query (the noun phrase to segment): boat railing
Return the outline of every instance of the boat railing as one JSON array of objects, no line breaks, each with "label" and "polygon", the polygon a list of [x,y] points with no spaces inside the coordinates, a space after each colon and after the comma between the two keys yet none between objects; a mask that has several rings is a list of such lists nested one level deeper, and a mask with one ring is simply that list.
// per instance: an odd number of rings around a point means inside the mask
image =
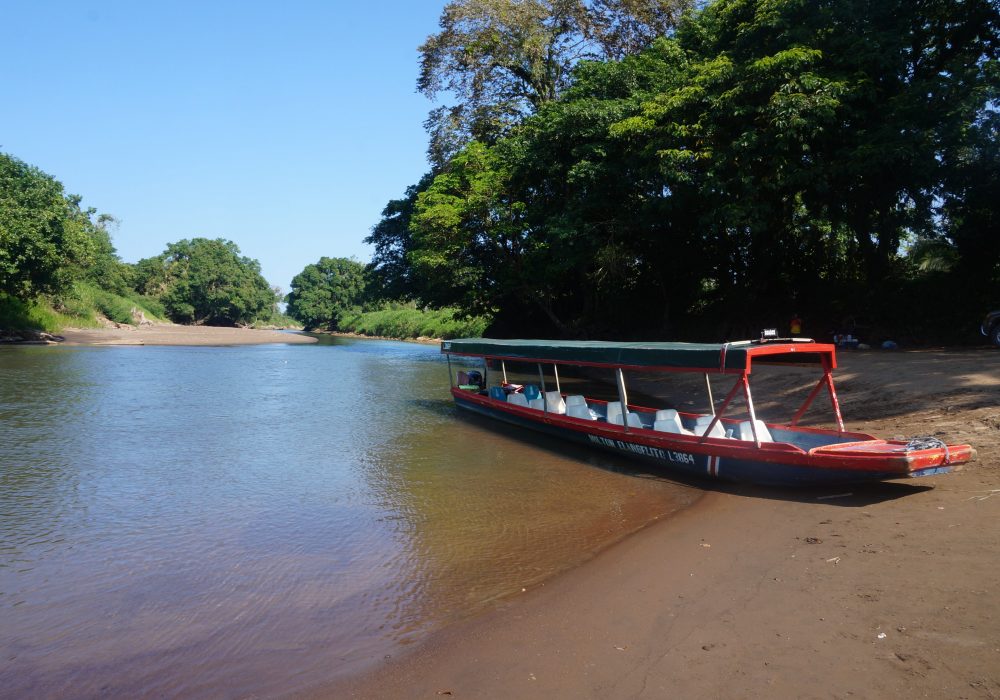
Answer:
[{"label": "boat railing", "polygon": [[[657,409],[646,409],[630,405],[624,371],[622,366],[608,366],[613,372],[618,401],[586,399],[583,406],[568,403],[562,389],[558,362],[517,362],[520,366],[532,364],[537,375],[537,384],[512,385],[509,380],[508,367],[505,359],[482,356],[483,370],[459,370],[458,389],[488,395],[490,399],[579,420],[600,420],[620,426],[626,434],[634,430],[653,430],[672,433],[684,437],[694,437],[701,443],[715,439],[734,438],[743,442],[751,441],[759,448],[762,444],[776,442],[767,425],[757,417],[749,379],[749,367],[736,373],[736,379],[717,410],[708,371],[703,372],[710,414],[694,414],[695,425],[686,425],[667,415],[658,415]],[[821,363],[824,372],[787,425],[795,429],[821,391],[827,389],[839,433],[846,433],[831,373],[833,360],[824,356]],[[748,420],[724,418],[738,397],[742,399]],[[498,366],[502,384],[490,386],[490,362]],[[514,391],[524,397],[511,401],[509,387],[518,386]],[[452,376],[451,353],[446,350],[450,376]],[[723,359],[726,350],[734,344],[725,344],[723,348]],[[554,383],[553,390],[547,379]]]}]

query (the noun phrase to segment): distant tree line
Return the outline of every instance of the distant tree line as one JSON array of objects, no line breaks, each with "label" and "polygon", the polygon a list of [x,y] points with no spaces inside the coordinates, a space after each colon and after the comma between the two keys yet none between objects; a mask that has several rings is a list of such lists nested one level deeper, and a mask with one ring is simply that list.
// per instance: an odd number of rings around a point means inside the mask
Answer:
[{"label": "distant tree line", "polygon": [[91,208],[82,209],[80,196],[66,194],[62,184],[48,174],[8,154],[0,153],[0,306],[8,310],[2,317],[17,320],[9,311],[11,307],[44,300],[57,310],[77,305],[81,296],[91,299],[114,295],[133,299],[139,305],[155,309],[175,322],[190,324],[231,325],[269,322],[278,312],[279,294],[263,279],[258,261],[240,255],[240,249],[231,241],[196,238],[169,244],[163,254],[131,264],[122,261],[114,248],[109,230],[116,220]]},{"label": "distant tree line", "polygon": [[414,338],[452,338],[482,335],[489,321],[487,317],[464,315],[449,307],[430,309],[413,301],[400,301],[387,298],[374,287],[366,266],[355,259],[322,257],[317,263],[308,265],[292,280],[290,293],[286,297],[287,315],[301,323],[307,330],[343,332],[371,336],[407,339]]},{"label": "distant tree line", "polygon": [[376,295],[495,317],[491,335],[721,339],[747,337],[764,325],[785,327],[795,313],[805,319],[805,332],[819,337],[845,326],[870,336],[922,341],[970,339],[985,308],[1000,305],[1000,239],[996,210],[1000,200],[999,9],[991,0],[720,0],[706,4],[649,0],[454,0],[445,7],[438,32],[422,46],[419,89],[429,96],[452,95],[457,103],[436,108],[429,119],[431,171],[385,208],[367,241],[376,249],[369,270]]}]

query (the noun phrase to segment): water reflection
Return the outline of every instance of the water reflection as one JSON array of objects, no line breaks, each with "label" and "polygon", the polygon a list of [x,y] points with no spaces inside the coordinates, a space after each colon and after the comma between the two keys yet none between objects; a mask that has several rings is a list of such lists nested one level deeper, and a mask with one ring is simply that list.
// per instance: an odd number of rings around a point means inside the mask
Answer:
[{"label": "water reflection", "polygon": [[577,449],[515,437],[503,428],[458,417],[447,396],[447,367],[434,348],[402,343],[334,339],[320,345],[229,348],[3,348],[0,353],[0,603],[3,608],[1,685],[10,696],[76,697],[157,694],[214,697],[286,691],[349,672],[444,624],[578,562],[623,534],[694,499],[690,491],[667,482],[641,479],[585,466]]}]

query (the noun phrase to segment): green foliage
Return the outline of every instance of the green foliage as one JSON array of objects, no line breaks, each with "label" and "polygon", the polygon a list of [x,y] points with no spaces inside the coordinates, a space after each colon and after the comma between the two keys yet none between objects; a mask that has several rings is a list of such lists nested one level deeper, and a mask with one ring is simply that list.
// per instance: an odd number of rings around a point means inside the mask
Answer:
[{"label": "green foliage", "polygon": [[[83,278],[93,284],[118,295],[127,295],[133,291],[135,276],[133,266],[121,261],[112,242],[109,227],[118,223],[111,215],[103,214],[97,217],[87,229],[93,248],[93,260],[83,271]],[[90,209],[85,212],[88,219],[92,219],[97,210]]]},{"label": "green foliage", "polygon": [[291,281],[292,290],[287,297],[287,314],[304,324],[307,329],[338,330],[343,315],[353,308],[362,306],[366,299],[365,266],[353,259],[322,257],[318,263],[309,265]]},{"label": "green foliage", "polygon": [[145,298],[133,291],[129,290],[120,295],[89,282],[79,282],[74,285],[72,292],[61,300],[60,307],[72,316],[80,318],[93,317],[95,312],[115,322],[125,324],[135,324],[132,309],[140,310],[150,322],[160,320],[166,317],[165,309],[162,303],[155,299]]},{"label": "green foliage", "polygon": [[410,253],[413,249],[413,242],[410,230],[410,225],[417,199],[420,193],[427,189],[433,181],[433,176],[429,174],[423,177],[419,183],[408,188],[403,198],[390,201],[383,210],[381,220],[373,227],[371,235],[363,240],[376,248],[372,261],[366,268],[370,292],[375,299],[412,300],[418,295],[422,287],[421,281],[415,275],[409,260]]},{"label": "green foliage", "polygon": [[164,253],[154,258],[139,261],[135,267],[134,283],[140,293],[158,296],[170,318],[175,322],[214,325],[248,325],[261,320],[270,320],[276,312],[277,295],[261,275],[259,262],[241,255],[235,243],[221,239],[194,238],[167,245]]},{"label": "green foliage", "polygon": [[394,304],[387,308],[366,312],[358,310],[345,313],[341,321],[339,330],[370,336],[404,339],[425,338],[435,338],[446,339],[464,337],[482,337],[490,321],[486,317],[470,318],[459,317],[455,308],[433,309],[420,309],[411,303],[406,305]]},{"label": "green foliage", "polygon": [[24,301],[15,297],[0,292],[0,329],[7,330],[37,330],[54,333],[69,325],[86,326],[96,325],[92,317],[82,318],[55,311],[51,306],[43,301],[35,300]]},{"label": "green foliage", "polygon": [[414,273],[423,283],[421,298],[434,305],[458,304],[472,313],[489,314],[492,310],[489,295],[485,293],[489,280],[503,273],[504,266],[517,266],[521,251],[523,203],[509,200],[508,173],[501,158],[494,149],[474,141],[452,160],[449,170],[437,176],[426,190],[418,194],[410,227],[414,245],[409,257]]},{"label": "green foliage", "polygon": [[440,30],[420,46],[421,62],[418,90],[432,99],[443,91],[458,97],[458,105],[435,108],[426,123],[431,139],[429,154],[432,162],[439,168],[473,139],[489,143],[546,104],[555,100],[569,86],[572,69],[582,59],[620,58],[639,52],[659,36],[673,30],[683,12],[695,4],[689,0],[453,0],[445,6],[440,19]]},{"label": "green foliage", "polygon": [[[1000,237],[995,235],[1000,168],[997,105],[1000,94],[1000,9],[990,0],[868,3],[864,0],[812,3],[795,0],[719,0],[684,18],[674,36],[655,40],[639,54],[590,48],[572,58],[552,52],[574,71],[558,73],[555,90],[531,93],[510,83],[527,77],[486,58],[516,55],[524,38],[545,35],[551,17],[540,4],[525,3],[518,15],[497,2],[449,4],[439,34],[423,48],[425,92],[447,86],[468,104],[510,95],[522,100],[512,120],[478,141],[468,141],[390,209],[369,240],[377,245],[371,269],[410,299],[495,316],[493,331],[595,336],[731,338],[783,323],[793,311],[810,316],[812,328],[835,328],[842,318],[866,313],[872,327],[890,328],[922,295],[897,293],[915,282],[959,290],[974,302],[972,321],[1000,285]],[[457,46],[489,29],[489,41],[475,43],[464,65]],[[578,22],[561,34],[595,40]],[[636,14],[641,3],[618,3]]]},{"label": "green foliage", "polygon": [[6,154],[0,153],[0,291],[24,301],[29,301],[40,294],[57,293],[69,287],[80,274],[81,268],[93,262],[95,252],[88,212],[80,212],[78,198],[66,198],[62,184],[40,170]]},{"label": "green foliage", "polygon": [[0,154],[0,291],[3,307],[3,322],[13,328],[36,327],[57,331],[59,325],[94,325],[97,312],[119,323],[133,323],[132,308],[142,310],[149,319],[169,317],[176,321],[190,323],[243,324],[272,322],[277,313],[277,294],[261,276],[259,262],[241,256],[235,243],[220,240],[194,239],[171,244],[162,255],[130,265],[120,261],[111,239],[110,228],[116,224],[114,217],[81,207],[81,197],[64,193],[62,185],[52,177],[6,154]]}]

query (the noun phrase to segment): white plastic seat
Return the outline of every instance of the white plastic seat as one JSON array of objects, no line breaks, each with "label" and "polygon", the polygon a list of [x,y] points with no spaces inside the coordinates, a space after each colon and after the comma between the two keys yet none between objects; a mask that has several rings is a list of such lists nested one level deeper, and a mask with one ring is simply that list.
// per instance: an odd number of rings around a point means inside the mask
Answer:
[{"label": "white plastic seat", "polygon": [[[742,421],[739,425],[738,439],[746,441],[754,441],[753,431],[751,425],[751,421]],[[757,433],[757,437],[761,443],[774,441],[769,431],[764,422],[758,419],[755,422]]]},{"label": "white plastic seat", "polygon": [[679,434],[685,434],[690,435],[694,433],[684,428],[677,411],[673,409],[663,409],[657,411],[655,415],[654,430]]},{"label": "white plastic seat", "polygon": [[567,404],[561,395],[559,391],[550,391],[545,393],[546,404],[545,409],[548,412],[559,414],[567,414]]},{"label": "white plastic seat", "polygon": [[[623,425],[624,423],[621,406],[621,402],[609,402],[607,405],[607,422],[612,424]],[[627,420],[630,427],[635,427],[640,428],[644,427],[638,414],[632,412],[628,412]]]},{"label": "white plastic seat", "polygon": [[586,406],[586,400],[584,396],[580,395],[567,395],[565,399],[567,410],[572,406],[580,406],[578,405]]},{"label": "white plastic seat", "polygon": [[583,405],[576,404],[567,406],[566,411],[566,415],[571,417],[589,420],[595,420],[596,416],[586,404],[585,402]]},{"label": "white plastic seat", "polygon": [[522,393],[513,393],[508,395],[507,402],[514,405],[526,407],[528,406],[528,400],[526,396]]},{"label": "white plastic seat", "polygon": [[621,403],[619,402],[610,402],[607,404],[606,419],[608,423],[623,425]]},{"label": "white plastic seat", "polygon": [[[715,417],[710,415],[697,417],[693,433],[698,436],[704,436],[707,429]],[[722,438],[726,437],[726,432],[720,420],[712,429],[707,437]]]},{"label": "white plastic seat", "polygon": [[528,406],[533,409],[543,411],[545,407],[545,399],[540,396],[538,398],[532,399],[528,401]]}]

